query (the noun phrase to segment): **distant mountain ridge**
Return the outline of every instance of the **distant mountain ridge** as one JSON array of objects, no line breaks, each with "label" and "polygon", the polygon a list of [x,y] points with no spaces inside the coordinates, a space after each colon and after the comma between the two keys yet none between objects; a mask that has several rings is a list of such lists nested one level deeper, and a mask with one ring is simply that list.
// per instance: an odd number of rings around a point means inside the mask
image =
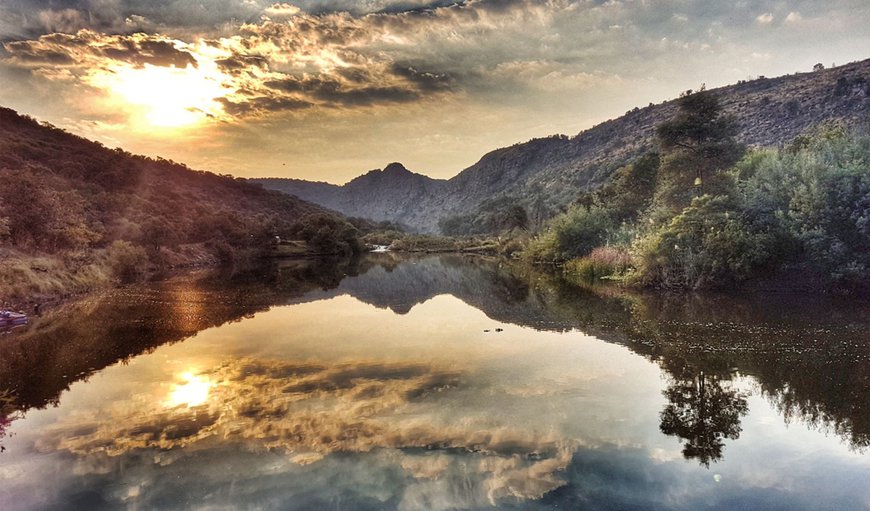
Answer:
[{"label": "distant mountain ridge", "polygon": [[415,219],[419,209],[419,205],[444,192],[447,181],[436,179],[409,171],[402,164],[393,162],[382,170],[376,169],[354,179],[342,186],[321,182],[315,182],[293,179],[269,178],[253,180],[266,188],[281,191],[304,199],[352,217],[362,217],[377,221],[396,221],[416,228],[408,219]]},{"label": "distant mountain ridge", "polygon": [[[447,216],[468,213],[484,200],[502,195],[515,195],[521,203],[541,195],[552,212],[568,204],[580,193],[598,187],[616,169],[655,147],[655,128],[676,113],[678,107],[674,99],[660,104],[634,109],[619,118],[604,122],[573,137],[560,135],[528,141],[487,153],[479,161],[448,180],[439,180],[413,173],[394,162],[381,171],[371,171],[342,186],[291,179],[270,178],[253,180],[268,188],[284,192],[348,215],[397,222],[422,232],[438,232],[438,220]],[[850,127],[866,124],[870,119],[870,63],[869,59],[829,69],[772,78],[761,78],[715,89],[725,112],[737,118],[742,142],[756,146],[778,146],[789,142],[805,131],[825,122],[836,121]]]}]

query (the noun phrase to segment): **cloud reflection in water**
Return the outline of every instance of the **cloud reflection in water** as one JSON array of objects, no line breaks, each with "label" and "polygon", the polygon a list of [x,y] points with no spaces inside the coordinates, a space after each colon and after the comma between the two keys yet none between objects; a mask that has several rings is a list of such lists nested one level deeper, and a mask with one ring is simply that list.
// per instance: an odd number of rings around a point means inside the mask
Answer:
[{"label": "cloud reflection in water", "polygon": [[151,449],[171,452],[155,455],[154,463],[164,464],[221,444],[234,445],[249,452],[280,452],[297,465],[314,464],[335,453],[372,453],[390,449],[406,476],[417,480],[441,480],[459,470],[466,474],[477,504],[493,504],[502,499],[538,498],[565,483],[558,474],[570,463],[575,446],[554,433],[541,434],[481,416],[446,416],[426,410],[445,394],[459,391],[463,384],[460,372],[414,363],[357,362],[330,366],[248,358],[226,363],[210,371],[183,375],[184,384],[176,385],[167,400],[161,402],[143,394],[68,415],[45,432],[36,447],[43,452],[63,451],[79,458],[79,472],[102,471],[125,456],[138,456]]}]

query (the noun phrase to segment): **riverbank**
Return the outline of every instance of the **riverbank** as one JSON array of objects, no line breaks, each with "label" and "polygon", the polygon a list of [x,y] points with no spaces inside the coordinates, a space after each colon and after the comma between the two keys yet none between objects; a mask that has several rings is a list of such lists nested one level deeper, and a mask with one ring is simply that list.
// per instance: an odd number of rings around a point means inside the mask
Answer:
[{"label": "riverbank", "polygon": [[362,237],[362,241],[368,245],[375,246],[387,246],[389,251],[411,253],[469,253],[487,255],[513,256],[522,249],[522,244],[516,237],[474,236],[446,236],[423,234],[400,233],[395,231],[387,233],[373,232]]},{"label": "riverbank", "polygon": [[220,265],[220,259],[203,244],[182,245],[171,249],[161,249],[150,256],[144,249],[128,243],[113,243],[107,248],[83,250],[72,253],[54,254],[32,254],[8,248],[0,249],[0,302],[5,308],[30,312],[35,304],[52,304],[108,287],[121,284],[148,280],[164,272],[201,267],[215,267]]},{"label": "riverbank", "polygon": [[140,282],[165,279],[190,270],[211,268],[216,269],[224,268],[236,273],[259,267],[271,260],[290,259],[312,259],[342,257],[341,253],[317,251],[306,242],[295,240],[264,247],[235,248],[228,245],[216,245],[204,243],[181,245],[150,250],[125,242],[116,242],[105,248],[84,250],[73,253],[49,254],[32,254],[8,248],[0,248],[0,308],[31,313],[36,305],[55,305],[64,301],[108,288]]}]

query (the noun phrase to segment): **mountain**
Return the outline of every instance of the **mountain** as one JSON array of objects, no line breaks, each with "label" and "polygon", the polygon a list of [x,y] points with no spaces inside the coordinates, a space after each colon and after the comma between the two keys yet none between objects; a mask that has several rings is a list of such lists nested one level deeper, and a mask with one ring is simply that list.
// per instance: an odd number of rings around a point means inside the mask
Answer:
[{"label": "mountain", "polygon": [[252,180],[268,189],[276,190],[299,197],[352,217],[360,217],[378,221],[397,221],[405,225],[414,226],[425,223],[427,219],[419,215],[426,213],[417,206],[428,201],[434,196],[442,195],[447,181],[435,179],[409,171],[401,163],[391,163],[382,170],[376,169],[356,178],[342,186],[321,182],[312,182],[294,179],[267,178]]},{"label": "mountain", "polygon": [[[257,179],[263,186],[295,195],[349,215],[399,222],[421,232],[437,232],[439,218],[472,212],[484,200],[502,196],[516,196],[519,203],[529,206],[540,197],[552,213],[567,205],[581,192],[596,188],[616,169],[655,147],[656,126],[674,116],[678,108],[675,100],[632,110],[621,117],[604,122],[573,137],[560,135],[534,140],[489,152],[473,165],[445,182],[406,172],[386,170],[403,166],[393,164],[383,171],[372,171],[342,186],[285,179]],[[724,111],[738,119],[741,141],[754,146],[779,146],[821,123],[835,121],[853,127],[867,123],[870,116],[870,59],[834,68],[773,78],[762,77],[713,90],[720,100]]]}]

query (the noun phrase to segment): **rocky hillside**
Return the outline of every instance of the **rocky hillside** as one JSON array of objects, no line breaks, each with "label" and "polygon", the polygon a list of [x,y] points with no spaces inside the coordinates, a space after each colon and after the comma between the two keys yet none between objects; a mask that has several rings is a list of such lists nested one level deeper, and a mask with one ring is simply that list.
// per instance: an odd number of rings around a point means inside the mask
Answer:
[{"label": "rocky hillside", "polygon": [[[654,147],[656,126],[673,116],[677,108],[674,100],[633,110],[620,117],[600,124],[573,137],[557,136],[534,140],[489,152],[479,161],[447,181],[439,181],[405,171],[399,164],[392,164],[382,171],[372,171],[342,186],[283,179],[257,180],[264,185],[337,210],[348,215],[400,222],[422,232],[437,232],[439,218],[471,212],[483,199],[512,194],[528,204],[536,197],[543,197],[552,212],[569,203],[578,193],[598,186],[617,168]],[[726,112],[736,117],[741,129],[740,138],[749,145],[774,146],[786,143],[804,131],[827,121],[838,121],[850,126],[866,124],[870,118],[870,59],[829,69],[773,78],[761,78],[715,89]]]},{"label": "rocky hillside", "polygon": [[291,179],[270,178],[253,180],[267,188],[290,194],[343,213],[348,216],[366,218],[377,221],[387,220],[402,223],[418,230],[422,218],[417,218],[419,211],[419,204],[428,202],[433,197],[442,195],[447,181],[435,179],[409,171],[401,163],[391,163],[382,170],[373,170],[341,186],[325,183]]}]

